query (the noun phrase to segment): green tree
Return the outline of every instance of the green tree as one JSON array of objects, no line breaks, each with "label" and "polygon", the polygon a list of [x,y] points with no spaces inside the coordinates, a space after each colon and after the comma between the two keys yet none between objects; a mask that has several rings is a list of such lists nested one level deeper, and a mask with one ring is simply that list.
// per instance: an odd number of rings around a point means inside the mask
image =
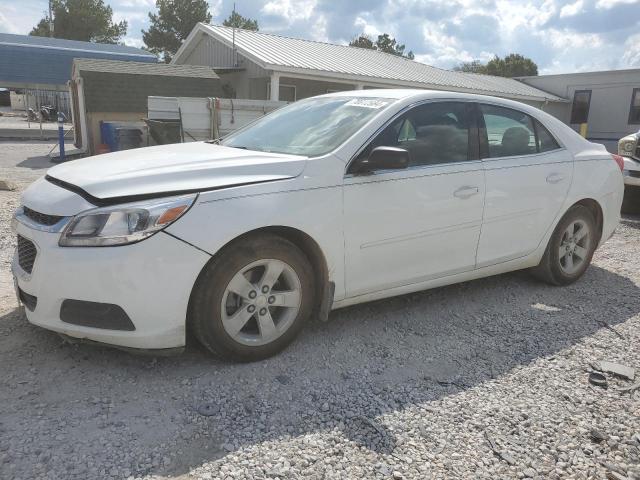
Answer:
[{"label": "green tree", "polygon": [[163,57],[164,61],[168,63],[198,22],[210,23],[211,15],[208,10],[208,4],[206,0],[156,0],[156,6],[158,13],[149,13],[150,25],[148,31],[142,30],[144,44],[149,51]]},{"label": "green tree", "polygon": [[506,56],[502,59],[497,56],[487,63],[486,69],[488,74],[506,77],[529,76],[534,76],[538,75],[538,67],[532,60],[521,55],[512,53]]},{"label": "green tree", "polygon": [[370,49],[376,50],[377,49],[375,44],[369,36],[364,33],[352,39],[349,45],[354,47]]},{"label": "green tree", "polygon": [[486,65],[481,63],[479,60],[474,60],[470,62],[464,62],[457,66],[452,69],[455,71],[457,71],[469,73],[473,73],[486,74]]},{"label": "green tree", "polygon": [[452,70],[472,73],[476,73],[507,77],[530,76],[534,76],[538,75],[538,67],[531,59],[518,54],[510,54],[502,58],[496,56],[486,64],[481,63],[478,59],[471,62],[463,62]]},{"label": "green tree", "polygon": [[247,30],[258,31],[259,29],[257,20],[246,18],[234,11],[229,17],[223,21],[223,25],[229,27],[233,27]]},{"label": "green tree", "polygon": [[377,49],[383,52],[412,59],[414,59],[414,55],[412,51],[410,51],[405,55],[404,53],[405,49],[405,45],[397,43],[396,39],[391,37],[386,33],[378,36],[376,43]]},{"label": "green tree", "polygon": [[349,45],[354,47],[371,49],[380,51],[398,56],[404,57],[414,60],[414,52],[410,51],[405,55],[404,53],[406,45],[397,43],[396,39],[386,33],[379,35],[375,43],[373,41],[369,36],[364,33],[352,39]]},{"label": "green tree", "polygon": [[[118,23],[113,22],[113,12],[111,7],[105,4],[103,0],[52,0],[53,24],[53,36],[57,38],[104,43],[116,43],[126,34],[128,25],[125,20]],[[39,36],[50,36],[49,16],[47,15],[31,30],[30,35]]]}]

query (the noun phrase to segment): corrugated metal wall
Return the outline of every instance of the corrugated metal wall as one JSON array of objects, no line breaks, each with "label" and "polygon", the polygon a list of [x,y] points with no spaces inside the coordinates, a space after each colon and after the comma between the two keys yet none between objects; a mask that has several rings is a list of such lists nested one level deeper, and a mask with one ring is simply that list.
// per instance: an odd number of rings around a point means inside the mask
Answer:
[{"label": "corrugated metal wall", "polygon": [[[269,73],[253,62],[238,53],[238,67],[243,68],[242,72],[236,73],[220,74],[222,84],[229,84],[235,93],[236,98],[261,99],[266,95],[266,85],[263,92],[258,93],[253,86],[256,79],[268,79]],[[214,68],[232,68],[234,65],[234,57],[232,49],[208,36],[201,38],[195,47],[189,55],[179,62],[181,64],[210,66]]]},{"label": "corrugated metal wall", "polygon": [[211,66],[215,68],[227,68],[234,67],[233,50],[209,37],[203,37],[198,43],[191,53],[179,63],[189,65],[198,65]]},{"label": "corrugated metal wall", "polygon": [[155,62],[158,60],[153,56],[123,55],[95,52],[67,50],[29,46],[20,46],[0,44],[0,86],[21,84],[25,87],[39,85],[49,85],[63,88],[71,77],[72,62],[74,58],[94,58],[129,61]]}]

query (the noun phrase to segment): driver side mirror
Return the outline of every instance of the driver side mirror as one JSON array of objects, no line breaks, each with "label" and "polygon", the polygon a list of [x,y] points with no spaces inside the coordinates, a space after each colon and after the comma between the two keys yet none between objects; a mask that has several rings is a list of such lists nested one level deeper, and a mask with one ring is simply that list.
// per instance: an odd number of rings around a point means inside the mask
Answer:
[{"label": "driver side mirror", "polygon": [[397,147],[385,146],[380,146],[373,149],[367,158],[360,158],[355,161],[351,169],[351,173],[358,174],[368,173],[378,170],[390,170],[405,169],[409,166],[410,160],[410,153],[405,149]]}]

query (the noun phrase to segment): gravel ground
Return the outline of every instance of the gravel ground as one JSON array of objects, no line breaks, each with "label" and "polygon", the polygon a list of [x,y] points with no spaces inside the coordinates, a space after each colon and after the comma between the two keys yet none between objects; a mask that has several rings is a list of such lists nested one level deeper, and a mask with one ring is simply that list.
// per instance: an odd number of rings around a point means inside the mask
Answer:
[{"label": "gravel ground", "polygon": [[[183,355],[168,358],[132,355],[108,348],[66,342],[57,335],[28,324],[9,290],[0,289],[0,479],[101,479],[106,478],[187,479],[489,478],[640,478],[640,391],[619,392],[632,382],[610,376],[608,390],[590,385],[587,380],[591,362],[607,359],[640,369],[640,221],[626,218],[613,238],[595,255],[594,264],[577,284],[558,289],[537,283],[525,273],[519,272],[334,311],[328,324],[313,323],[289,349],[275,358],[252,364],[227,364],[211,358],[199,347],[191,345]],[[8,260],[13,239],[9,229],[10,214],[17,204],[17,192],[0,192],[1,278],[8,278]]]}]

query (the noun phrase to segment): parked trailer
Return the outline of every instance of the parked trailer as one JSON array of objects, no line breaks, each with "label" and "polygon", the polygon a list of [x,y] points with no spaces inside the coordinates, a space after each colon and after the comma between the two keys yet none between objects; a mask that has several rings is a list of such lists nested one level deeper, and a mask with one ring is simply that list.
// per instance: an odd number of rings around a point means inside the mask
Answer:
[{"label": "parked trailer", "polygon": [[281,101],[238,99],[174,97],[149,96],[148,101],[148,118],[150,125],[155,121],[181,124],[180,141],[196,141],[209,140],[223,137],[233,131],[242,127],[268,113],[287,104],[287,102]]}]

